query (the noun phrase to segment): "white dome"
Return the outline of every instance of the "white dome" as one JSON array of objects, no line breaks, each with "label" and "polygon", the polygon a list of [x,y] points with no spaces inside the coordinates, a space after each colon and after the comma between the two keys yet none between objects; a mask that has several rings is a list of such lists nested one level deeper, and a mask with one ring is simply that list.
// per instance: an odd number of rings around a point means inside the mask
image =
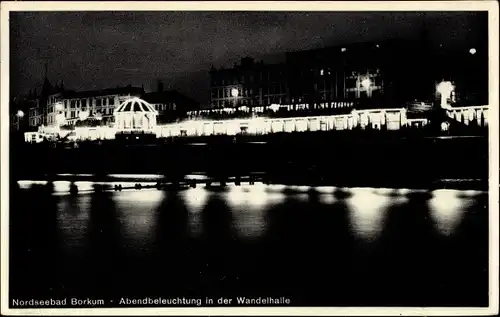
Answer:
[{"label": "white dome", "polygon": [[128,99],[116,108],[114,112],[117,113],[135,112],[144,113],[154,113],[156,114],[157,112],[152,105],[151,105],[147,102],[139,98],[135,97]]}]

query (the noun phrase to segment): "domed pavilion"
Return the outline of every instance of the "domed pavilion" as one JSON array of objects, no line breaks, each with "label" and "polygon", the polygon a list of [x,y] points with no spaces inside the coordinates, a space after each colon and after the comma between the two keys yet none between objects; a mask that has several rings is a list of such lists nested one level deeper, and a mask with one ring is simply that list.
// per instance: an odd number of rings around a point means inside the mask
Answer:
[{"label": "domed pavilion", "polygon": [[117,133],[122,135],[135,134],[153,134],[156,127],[156,120],[158,113],[152,105],[141,99],[136,97],[131,98],[126,100],[116,108],[114,112],[115,122],[115,126]]}]

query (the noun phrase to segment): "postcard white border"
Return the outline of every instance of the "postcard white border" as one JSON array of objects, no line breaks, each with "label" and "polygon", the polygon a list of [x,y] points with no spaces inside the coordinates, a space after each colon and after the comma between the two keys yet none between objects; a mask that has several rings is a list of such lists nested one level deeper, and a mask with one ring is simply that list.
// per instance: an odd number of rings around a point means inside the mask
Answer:
[{"label": "postcard white border", "polygon": [[[498,315],[499,302],[499,272],[498,268],[499,236],[498,230],[499,216],[499,190],[499,120],[499,98],[498,89],[500,84],[498,78],[499,61],[498,50],[499,38],[498,34],[499,18],[497,1],[384,1],[334,2],[321,1],[317,2],[300,1],[266,2],[251,1],[231,2],[154,2],[141,1],[137,2],[1,2],[1,75],[0,79],[1,89],[1,119],[0,123],[1,133],[1,200],[1,315],[181,315],[287,315],[302,316],[364,315],[377,316],[394,315],[405,316],[480,315]],[[490,277],[489,284],[490,304],[489,308],[441,308],[437,307],[421,308],[395,307],[348,307],[344,308],[330,307],[277,307],[185,308],[121,308],[97,309],[8,309],[8,262],[9,184],[8,180],[9,170],[9,110],[9,11],[106,11],[110,10],[120,11],[294,11],[482,11],[489,11],[489,87],[490,91],[489,102],[490,161],[489,198],[489,248],[490,262],[489,273]]]}]

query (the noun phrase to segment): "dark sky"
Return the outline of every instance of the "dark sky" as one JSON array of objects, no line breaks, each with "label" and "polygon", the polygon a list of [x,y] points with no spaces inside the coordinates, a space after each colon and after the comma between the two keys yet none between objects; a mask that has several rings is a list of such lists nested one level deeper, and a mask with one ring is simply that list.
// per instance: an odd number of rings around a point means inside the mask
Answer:
[{"label": "dark sky", "polygon": [[450,12],[445,14],[433,12],[421,13],[315,12],[305,13],[267,12],[13,12],[11,16],[11,93],[24,94],[31,88],[40,87],[43,78],[45,61],[49,62],[49,78],[52,83],[64,80],[65,87],[77,90],[106,88],[130,84],[137,86],[144,85],[146,90],[154,90],[158,79],[163,79],[166,88],[176,89],[204,104],[208,103],[209,95],[208,73],[210,66],[230,66],[244,56],[249,56],[269,62],[279,61],[285,51],[308,49],[344,43],[400,37],[404,38],[417,37],[424,23],[430,31],[433,41],[448,46],[476,46],[482,37],[477,35],[485,30],[481,23],[486,23],[484,16],[473,13]]}]

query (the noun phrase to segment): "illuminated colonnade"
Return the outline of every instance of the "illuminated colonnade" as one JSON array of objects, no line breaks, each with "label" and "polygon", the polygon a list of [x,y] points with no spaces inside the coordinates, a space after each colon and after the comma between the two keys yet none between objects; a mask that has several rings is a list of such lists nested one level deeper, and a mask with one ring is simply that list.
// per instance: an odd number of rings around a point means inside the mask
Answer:
[{"label": "illuminated colonnade", "polygon": [[190,136],[227,135],[235,135],[240,133],[257,134],[265,134],[285,132],[326,131],[341,130],[349,130],[360,127],[361,129],[369,128],[381,130],[384,125],[389,130],[398,130],[407,124],[406,111],[403,107],[397,109],[385,109],[355,110],[348,114],[338,115],[277,118],[270,118],[260,117],[245,119],[217,120],[188,120],[183,122],[163,125],[157,127],[156,131],[157,137]]},{"label": "illuminated colonnade", "polygon": [[447,115],[451,118],[466,125],[470,125],[474,121],[476,121],[478,126],[486,127],[488,124],[488,106],[473,106],[469,107],[460,107],[450,108],[446,110]]}]

